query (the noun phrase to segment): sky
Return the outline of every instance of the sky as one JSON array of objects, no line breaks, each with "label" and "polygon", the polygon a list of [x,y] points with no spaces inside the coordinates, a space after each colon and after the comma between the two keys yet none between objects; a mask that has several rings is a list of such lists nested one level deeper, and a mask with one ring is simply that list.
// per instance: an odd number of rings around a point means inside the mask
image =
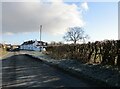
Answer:
[{"label": "sky", "polygon": [[[118,4],[118,23],[120,23],[120,10],[119,12],[120,8],[120,1]],[[120,25],[118,25],[118,39],[120,39]]]},{"label": "sky", "polygon": [[59,0],[59,3],[54,0],[47,0],[50,2],[44,2],[43,0],[38,2],[7,2],[9,0],[5,0],[7,1],[5,2],[2,2],[2,6],[0,3],[0,7],[2,7],[2,15],[2,32],[0,32],[0,35],[2,35],[2,39],[0,39],[0,44],[1,42],[6,43],[17,44],[21,44],[25,41],[30,40],[35,40],[35,39],[39,40],[39,33],[40,25],[42,25],[42,40],[48,42],[54,41],[58,42],[60,41],[64,42],[63,37],[64,35],[67,31],[69,27],[73,27],[78,26],[84,28],[86,35],[87,33],[90,37],[89,41],[99,41],[107,39],[111,40],[114,39],[114,40],[118,39],[118,2],[112,2],[114,1],[108,2],[96,2],[84,0],[78,0],[77,2],[73,1],[69,2],[64,2],[63,0]]}]

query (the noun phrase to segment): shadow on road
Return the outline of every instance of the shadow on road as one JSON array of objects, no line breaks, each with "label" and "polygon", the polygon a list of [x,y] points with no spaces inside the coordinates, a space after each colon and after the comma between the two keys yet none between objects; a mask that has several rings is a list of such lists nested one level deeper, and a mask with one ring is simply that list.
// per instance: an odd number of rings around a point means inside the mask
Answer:
[{"label": "shadow on road", "polygon": [[92,87],[92,86],[94,87],[95,85],[91,85],[84,81],[79,79],[77,79],[61,72],[56,69],[53,68],[36,59],[34,59],[25,55],[21,54],[19,55],[15,55],[2,60],[2,85],[3,89],[5,87],[22,87],[26,88],[33,87],[60,87],[58,88],[63,87]]}]

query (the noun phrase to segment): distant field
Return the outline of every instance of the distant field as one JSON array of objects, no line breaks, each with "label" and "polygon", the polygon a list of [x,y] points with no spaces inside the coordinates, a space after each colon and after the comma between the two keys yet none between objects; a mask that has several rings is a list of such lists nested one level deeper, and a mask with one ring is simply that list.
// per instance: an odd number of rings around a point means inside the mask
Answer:
[{"label": "distant field", "polygon": [[1,50],[0,48],[0,57],[1,57],[6,54],[7,54],[7,51],[5,50]]}]

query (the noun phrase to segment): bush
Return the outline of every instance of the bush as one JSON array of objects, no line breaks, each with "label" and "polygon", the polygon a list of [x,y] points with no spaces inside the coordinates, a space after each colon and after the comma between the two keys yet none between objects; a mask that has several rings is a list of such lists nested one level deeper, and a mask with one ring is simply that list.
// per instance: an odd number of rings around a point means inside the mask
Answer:
[{"label": "bush", "polygon": [[120,67],[120,40],[109,40],[105,41],[97,41],[93,43],[88,42],[87,44],[75,44],[77,45],[71,44],[66,44],[58,46],[51,46],[47,47],[46,51],[47,51],[50,56],[56,59],[63,59],[61,58],[69,59],[73,59],[86,63],[93,63],[107,65],[119,65]]}]

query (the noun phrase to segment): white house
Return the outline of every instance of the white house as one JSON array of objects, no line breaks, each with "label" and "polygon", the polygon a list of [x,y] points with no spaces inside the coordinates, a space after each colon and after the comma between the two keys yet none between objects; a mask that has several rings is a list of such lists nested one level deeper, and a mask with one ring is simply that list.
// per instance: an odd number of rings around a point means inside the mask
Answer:
[{"label": "white house", "polygon": [[42,41],[36,41],[38,40],[33,41],[35,40],[32,40],[24,42],[21,46],[20,44],[20,49],[23,50],[28,50],[39,51],[42,50],[40,51],[45,51],[46,46],[47,48],[47,43]]}]

